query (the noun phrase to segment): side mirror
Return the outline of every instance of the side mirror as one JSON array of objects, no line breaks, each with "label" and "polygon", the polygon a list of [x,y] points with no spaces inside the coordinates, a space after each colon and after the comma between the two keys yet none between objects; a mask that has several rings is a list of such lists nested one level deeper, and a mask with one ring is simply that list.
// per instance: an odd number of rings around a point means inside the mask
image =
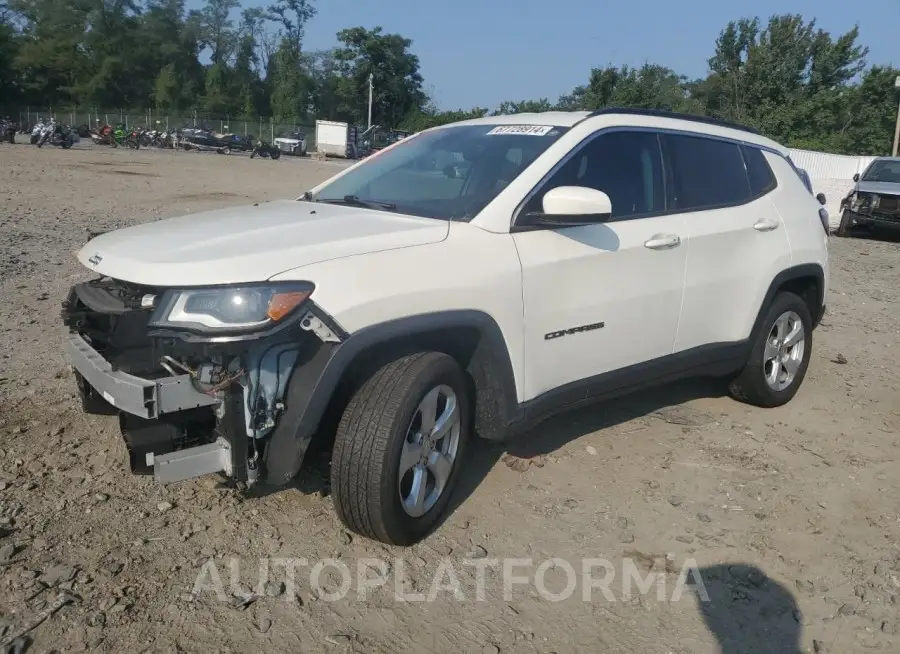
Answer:
[{"label": "side mirror", "polygon": [[825,194],[820,192],[816,196],[816,198],[822,206],[826,205],[827,201]]},{"label": "side mirror", "polygon": [[853,179],[854,182],[858,182],[860,178],[860,177],[859,173],[855,173],[857,174],[854,174]]},{"label": "side mirror", "polygon": [[542,200],[543,212],[534,212],[527,214],[530,223],[561,227],[587,225],[605,222],[610,219],[612,210],[610,198],[605,192],[586,187],[574,186],[561,186],[550,190],[545,193]]}]

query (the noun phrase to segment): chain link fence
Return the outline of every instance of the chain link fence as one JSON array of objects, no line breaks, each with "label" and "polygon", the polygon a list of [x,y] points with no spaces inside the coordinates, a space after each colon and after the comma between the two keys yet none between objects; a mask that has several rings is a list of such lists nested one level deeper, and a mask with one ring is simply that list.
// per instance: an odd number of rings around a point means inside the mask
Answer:
[{"label": "chain link fence", "polygon": [[41,107],[25,107],[18,110],[18,121],[23,128],[32,126],[40,120],[55,119],[75,127],[86,125],[91,129],[105,125],[123,124],[128,128],[140,127],[163,130],[189,127],[204,128],[220,134],[234,134],[259,138],[272,142],[275,138],[288,135],[298,130],[305,132],[308,151],[315,150],[315,122],[276,122],[272,117],[240,118],[227,116],[214,116],[198,112],[173,112],[150,110],[139,111],[123,110]]}]

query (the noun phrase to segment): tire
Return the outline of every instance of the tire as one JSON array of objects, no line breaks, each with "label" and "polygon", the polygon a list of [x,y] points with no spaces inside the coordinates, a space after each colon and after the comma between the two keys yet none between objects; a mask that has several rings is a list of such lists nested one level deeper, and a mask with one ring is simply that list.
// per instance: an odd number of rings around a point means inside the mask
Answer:
[{"label": "tire", "polygon": [[272,160],[277,160],[279,159],[281,155],[281,151],[277,149],[273,149],[270,154]]},{"label": "tire", "polygon": [[849,232],[854,223],[853,214],[849,209],[845,209],[842,214],[840,222],[835,234],[840,237],[844,237],[849,236]]},{"label": "tire", "polygon": [[[423,539],[436,525],[446,511],[459,475],[467,441],[471,433],[472,395],[466,376],[454,358],[442,353],[428,352],[414,354],[394,360],[379,369],[354,393],[342,415],[337,429],[331,467],[331,490],[336,513],[347,528],[361,535],[393,545],[411,545]],[[456,433],[455,449],[443,489],[433,498],[434,488],[428,489],[428,484],[436,481],[429,466],[423,476],[427,491],[418,505],[421,515],[414,515],[405,508],[401,498],[404,487],[411,501],[414,492],[405,485],[415,477],[415,469],[421,466],[422,459],[401,475],[401,456],[406,450],[412,428],[421,421],[420,404],[438,391],[455,395],[458,426],[437,442],[436,450],[451,447]],[[444,395],[444,403],[436,400],[437,415],[449,409],[448,395]]]},{"label": "tire", "polygon": [[[812,348],[813,319],[805,302],[796,294],[788,292],[778,292],[767,311],[759,330],[754,336],[749,358],[742,372],[731,382],[729,389],[732,396],[739,401],[763,407],[777,407],[785,404],[793,398],[802,383],[808,367]],[[770,348],[770,336],[779,338],[783,336],[784,324],[776,332],[776,322],[788,315],[787,331],[792,332],[793,324],[799,324],[802,348],[798,350],[795,345],[783,352],[796,366],[792,378],[788,379],[787,368],[780,363],[769,361],[770,354],[779,353],[778,347]],[[767,379],[767,373],[772,371],[772,365],[778,365],[778,383],[773,387]]]}]

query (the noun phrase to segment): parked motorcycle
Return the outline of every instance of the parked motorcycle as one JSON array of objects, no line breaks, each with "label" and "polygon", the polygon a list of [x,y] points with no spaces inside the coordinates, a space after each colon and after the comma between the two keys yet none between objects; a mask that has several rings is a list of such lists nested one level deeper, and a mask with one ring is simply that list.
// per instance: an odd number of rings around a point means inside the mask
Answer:
[{"label": "parked motorcycle", "polygon": [[77,134],[73,129],[66,125],[59,123],[52,119],[45,127],[37,143],[39,148],[48,143],[52,145],[61,147],[68,150],[76,141]]},{"label": "parked motorcycle", "polygon": [[113,127],[109,125],[102,125],[91,131],[90,136],[94,144],[101,145],[110,145],[112,142],[112,137]]},{"label": "parked motorcycle", "polygon": [[265,141],[259,140],[256,144],[251,152],[250,156],[251,160],[257,156],[264,158],[270,158],[273,160],[279,159],[281,155],[281,150]]},{"label": "parked motorcycle", "polygon": [[0,121],[0,141],[7,142],[11,144],[15,144],[15,137],[18,127],[17,123],[8,117],[7,117]]},{"label": "parked motorcycle", "polygon": [[128,130],[124,125],[120,124],[115,127],[111,134],[111,139],[110,146],[115,147],[123,145],[132,149],[139,149],[140,145],[140,133],[136,130]]},{"label": "parked motorcycle", "polygon": [[34,145],[38,143],[46,127],[43,119],[39,118],[35,125],[33,127],[31,131],[30,140],[30,144]]}]

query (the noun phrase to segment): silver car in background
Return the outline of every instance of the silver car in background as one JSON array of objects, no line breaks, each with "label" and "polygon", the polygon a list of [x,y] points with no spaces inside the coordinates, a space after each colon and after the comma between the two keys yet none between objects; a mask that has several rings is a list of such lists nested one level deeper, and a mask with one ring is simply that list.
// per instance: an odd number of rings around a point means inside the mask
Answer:
[{"label": "silver car in background", "polygon": [[863,173],[854,175],[855,187],[841,203],[841,219],[836,235],[847,236],[854,225],[865,225],[900,229],[900,157],[880,157],[873,160]]}]

